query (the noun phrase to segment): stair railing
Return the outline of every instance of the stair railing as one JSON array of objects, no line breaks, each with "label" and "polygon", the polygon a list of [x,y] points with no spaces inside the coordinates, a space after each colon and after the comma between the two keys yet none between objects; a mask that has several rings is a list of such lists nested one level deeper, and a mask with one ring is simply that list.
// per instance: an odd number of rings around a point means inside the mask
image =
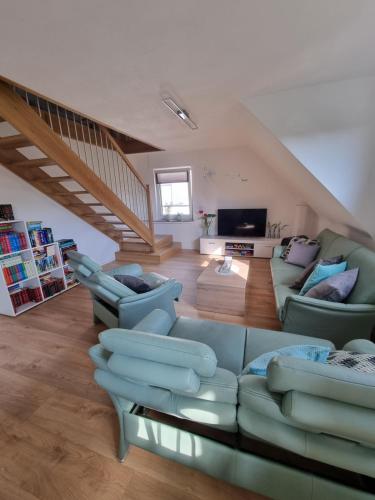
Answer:
[{"label": "stair railing", "polygon": [[29,106],[33,108],[46,123],[79,157],[113,192],[143,223],[153,234],[154,230],[149,187],[144,182],[112,135],[109,129],[89,119],[18,87],[13,86],[13,91],[20,95]]}]

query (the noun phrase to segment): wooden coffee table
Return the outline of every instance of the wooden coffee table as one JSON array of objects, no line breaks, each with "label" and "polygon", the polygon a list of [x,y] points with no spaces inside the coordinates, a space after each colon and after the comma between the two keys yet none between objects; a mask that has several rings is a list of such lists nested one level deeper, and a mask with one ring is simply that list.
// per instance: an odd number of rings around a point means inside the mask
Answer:
[{"label": "wooden coffee table", "polygon": [[215,271],[222,262],[214,260],[210,263],[200,275],[197,281],[197,298],[196,305],[197,309],[242,316],[245,312],[245,299],[246,289],[249,272],[249,261],[244,259],[233,259],[232,267],[233,273],[226,275],[219,274]]}]

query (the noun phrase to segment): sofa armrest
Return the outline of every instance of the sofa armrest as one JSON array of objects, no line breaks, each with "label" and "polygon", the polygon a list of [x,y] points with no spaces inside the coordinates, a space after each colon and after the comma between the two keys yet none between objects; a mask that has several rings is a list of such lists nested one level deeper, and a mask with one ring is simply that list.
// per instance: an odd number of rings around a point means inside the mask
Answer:
[{"label": "sofa armrest", "polygon": [[134,263],[135,264],[128,264],[111,269],[112,270],[105,271],[106,274],[113,277],[113,276],[118,275],[129,275],[137,277],[141,277],[143,273],[143,271],[142,267],[138,264]]},{"label": "sofa armrest", "polygon": [[339,349],[349,341],[359,337],[370,339],[375,325],[375,306],[368,304],[358,304],[334,303],[297,295],[293,295],[286,298],[280,317],[283,324],[283,330],[289,332],[326,339],[332,341]]},{"label": "sofa armrest", "polygon": [[118,305],[127,304],[140,301],[149,299],[160,296],[166,294],[171,294],[171,300],[179,298],[182,292],[182,284],[173,279],[169,279],[169,280],[163,283],[158,287],[148,292],[140,294],[135,294],[131,296],[125,297],[119,301]]},{"label": "sofa armrest", "polygon": [[344,345],[343,350],[348,351],[356,352],[364,354],[375,354],[375,343],[366,339],[356,339],[351,341]]},{"label": "sofa armrest", "polygon": [[133,328],[134,329],[139,331],[161,335],[168,335],[174,323],[174,322],[170,316],[166,311],[159,309],[154,309],[137,323]]},{"label": "sofa armrest", "polygon": [[286,314],[286,311],[291,303],[299,304],[303,306],[307,306],[312,308],[316,308],[322,310],[336,311],[338,312],[357,313],[361,314],[366,313],[370,313],[375,314],[375,305],[367,304],[354,304],[334,302],[326,301],[299,295],[292,295],[287,297],[284,306],[283,312]]},{"label": "sofa armrest", "polygon": [[273,250],[272,256],[280,258],[286,246],[278,245],[274,247]]},{"label": "sofa armrest", "polygon": [[296,391],[333,400],[365,407],[375,409],[375,381],[373,375],[356,372],[347,368],[289,357],[279,356],[273,359],[268,366],[267,375],[267,387],[271,392],[284,393],[291,391]]}]

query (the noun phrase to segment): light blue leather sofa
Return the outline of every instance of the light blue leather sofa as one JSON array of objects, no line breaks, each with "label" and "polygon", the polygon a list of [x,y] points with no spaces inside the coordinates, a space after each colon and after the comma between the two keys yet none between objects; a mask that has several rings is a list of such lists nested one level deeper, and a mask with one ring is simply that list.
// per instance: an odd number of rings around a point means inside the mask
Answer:
[{"label": "light blue leather sofa", "polygon": [[[151,311],[157,308],[167,311],[171,318],[175,318],[174,301],[180,297],[182,290],[182,284],[173,279],[165,278],[155,273],[143,273],[142,267],[137,264],[130,264],[121,266],[106,272],[102,272],[102,267],[87,256],[75,251],[68,252],[70,266],[74,269],[77,279],[90,290],[93,300],[93,313],[95,322],[102,322],[109,328],[121,327],[126,328],[131,328]],[[138,294],[133,291],[113,278],[114,275],[130,275],[143,278],[153,289],[147,293]]]},{"label": "light blue leather sofa", "polygon": [[284,331],[329,339],[338,347],[342,347],[347,342],[358,337],[371,339],[375,326],[375,252],[343,236],[326,229],[317,236],[321,246],[318,258],[325,258],[343,255],[348,264],[349,269],[359,267],[359,274],[357,284],[345,303],[335,303],[299,296],[299,290],[294,290],[289,287],[304,269],[285,262],[280,256],[284,247],[279,246],[274,248],[274,255],[271,261],[271,268],[277,311]]},{"label": "light blue leather sofa", "polygon": [[[130,443],[274,499],[290,500],[369,499],[372,495],[359,489],[375,478],[375,435],[374,431],[375,407],[375,379],[373,375],[360,374],[345,368],[285,357],[274,357],[269,367],[267,377],[241,374],[244,366],[261,354],[288,345],[305,344],[335,347],[329,341],[320,339],[183,317],[173,319],[164,311],[155,310],[131,329],[110,329],[99,334],[100,343],[90,349],[90,356],[96,367],[94,379],[109,394],[117,411],[120,427],[119,458],[123,461]],[[367,340],[357,340],[347,345],[345,349],[375,354],[375,345]],[[249,439],[261,446],[267,446],[277,453],[261,455],[246,445]],[[287,450],[304,463],[300,467],[293,467],[281,457]],[[324,475],[334,465],[336,481],[311,472],[317,471],[317,462]],[[354,481],[351,486],[343,485],[337,477]],[[306,468],[306,458],[313,467]]]}]

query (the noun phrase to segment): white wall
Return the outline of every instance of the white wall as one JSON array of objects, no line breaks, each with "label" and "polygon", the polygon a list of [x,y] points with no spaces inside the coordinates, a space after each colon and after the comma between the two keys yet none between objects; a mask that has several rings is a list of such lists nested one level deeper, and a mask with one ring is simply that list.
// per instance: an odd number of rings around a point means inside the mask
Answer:
[{"label": "white wall", "polygon": [[268,95],[255,97],[247,101],[248,107],[276,136],[292,153],[333,195],[357,221],[356,227],[368,232],[371,237],[375,239],[375,140],[375,77],[370,77],[302,87]]},{"label": "white wall", "polygon": [[89,255],[92,259],[101,264],[113,261],[115,257],[114,253],[118,250],[118,246],[114,241],[84,222],[79,218],[64,208],[0,165],[0,204],[12,203],[14,213],[16,218],[22,220],[39,220],[43,221],[44,226],[53,228],[54,239],[68,238],[72,238],[77,242],[79,250],[83,253]]},{"label": "white wall", "polygon": [[[267,208],[269,220],[273,222],[281,221],[290,226],[284,233],[289,234],[293,232],[296,218],[296,205],[303,201],[300,196],[284,182],[282,178],[257,157],[248,147],[241,148],[191,151],[187,152],[160,152],[132,155],[131,160],[144,179],[152,188],[153,201],[155,205],[155,193],[153,177],[153,169],[173,167],[188,166],[192,168],[193,207],[196,218],[197,211],[201,209],[214,212],[219,208]],[[156,223],[154,231],[158,234],[172,234],[175,240],[182,243],[183,248],[198,248],[199,238],[202,233],[201,222],[196,220],[192,222],[182,222],[170,223],[166,222]],[[214,235],[217,228],[213,228]]]}]

